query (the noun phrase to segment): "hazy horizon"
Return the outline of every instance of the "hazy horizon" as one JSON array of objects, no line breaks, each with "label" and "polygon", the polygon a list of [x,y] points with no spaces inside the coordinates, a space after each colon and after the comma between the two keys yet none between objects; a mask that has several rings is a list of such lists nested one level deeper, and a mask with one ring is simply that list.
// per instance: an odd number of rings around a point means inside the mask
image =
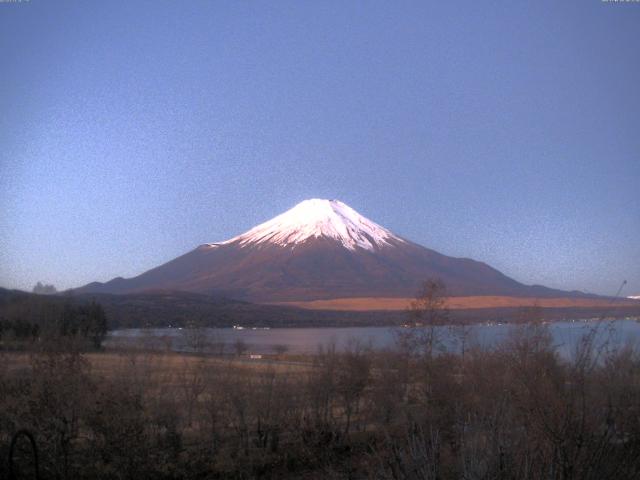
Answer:
[{"label": "hazy horizon", "polygon": [[38,280],[65,289],[114,278],[135,276],[203,244],[232,238],[309,198],[336,198],[398,235],[447,255],[481,260],[522,283],[611,295],[627,280],[623,295],[640,295],[640,135],[636,134],[640,111],[639,5],[608,2],[559,2],[509,3],[497,8],[475,2],[346,4],[342,2],[256,4],[203,2],[57,3],[35,1],[0,4],[0,67],[4,73],[0,101],[0,286],[30,290]]}]

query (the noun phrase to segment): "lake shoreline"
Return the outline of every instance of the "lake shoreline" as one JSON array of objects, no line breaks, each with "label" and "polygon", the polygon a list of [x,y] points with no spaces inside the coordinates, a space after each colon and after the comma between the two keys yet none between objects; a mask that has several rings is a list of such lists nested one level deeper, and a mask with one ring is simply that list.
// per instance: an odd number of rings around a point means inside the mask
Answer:
[{"label": "lake shoreline", "polygon": [[[398,332],[409,330],[418,330],[422,327],[403,328],[399,326],[343,327],[300,327],[265,329],[241,328],[155,328],[121,329],[110,332],[105,342],[106,348],[133,348],[182,352],[197,352],[217,354],[227,354],[231,353],[263,355],[276,352],[279,348],[285,352],[300,354],[313,354],[320,348],[336,348],[341,352],[353,347],[382,350],[394,347]],[[556,344],[567,353],[576,346],[584,335],[595,328],[600,332],[615,332],[614,344],[640,341],[640,320],[631,318],[620,320],[578,319],[559,322],[544,322]],[[511,330],[522,324],[493,322],[465,326],[468,342],[486,348],[493,347],[509,336]],[[461,331],[454,325],[436,327],[444,347],[449,350],[456,350],[456,335]]]}]

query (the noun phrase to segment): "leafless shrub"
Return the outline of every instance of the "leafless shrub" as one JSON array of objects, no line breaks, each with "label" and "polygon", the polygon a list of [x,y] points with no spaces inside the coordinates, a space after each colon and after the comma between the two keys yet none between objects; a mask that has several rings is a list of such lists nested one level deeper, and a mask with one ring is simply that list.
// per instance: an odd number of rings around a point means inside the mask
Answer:
[{"label": "leafless shrub", "polygon": [[409,431],[403,440],[387,438],[387,450],[384,454],[378,455],[377,461],[378,465],[372,476],[377,479],[386,480],[435,480],[441,478],[440,465],[440,438],[437,430],[429,430],[427,435],[418,426]]}]

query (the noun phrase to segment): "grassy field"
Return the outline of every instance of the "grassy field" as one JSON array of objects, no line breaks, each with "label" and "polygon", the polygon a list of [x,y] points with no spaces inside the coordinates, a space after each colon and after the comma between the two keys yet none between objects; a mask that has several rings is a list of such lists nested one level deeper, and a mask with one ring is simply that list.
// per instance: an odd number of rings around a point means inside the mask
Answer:
[{"label": "grassy field", "polygon": [[[264,355],[259,359],[252,359],[249,355],[237,356],[217,356],[170,352],[162,352],[118,349],[99,352],[85,352],[83,357],[92,373],[110,379],[129,374],[136,369],[143,369],[148,376],[168,378],[184,369],[191,369],[197,366],[206,370],[222,369],[226,368],[238,371],[262,373],[267,371],[285,374],[306,373],[313,367],[313,357],[300,355]],[[36,354],[24,352],[0,352],[0,360],[6,373],[12,373],[29,370]]]},{"label": "grassy field", "polygon": [[[537,306],[543,308],[609,308],[612,303],[612,299],[594,298],[546,298],[495,296],[468,296],[464,297],[448,297],[445,304],[450,310],[465,309],[484,309],[514,307],[530,307]],[[406,310],[414,299],[407,298],[359,297],[322,300],[287,302],[280,302],[276,305],[291,306],[314,310],[341,311],[401,311]],[[640,308],[640,301],[627,299],[619,299],[615,301],[615,306],[624,306]]]}]

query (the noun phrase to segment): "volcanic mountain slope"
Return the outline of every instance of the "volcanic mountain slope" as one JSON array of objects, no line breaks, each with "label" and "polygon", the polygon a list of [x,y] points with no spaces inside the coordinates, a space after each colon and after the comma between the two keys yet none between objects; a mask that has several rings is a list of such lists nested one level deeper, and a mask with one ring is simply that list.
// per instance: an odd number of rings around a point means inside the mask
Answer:
[{"label": "volcanic mountain slope", "polygon": [[255,302],[277,302],[358,297],[413,297],[424,279],[436,277],[444,281],[450,296],[489,295],[544,297],[579,295],[538,286],[526,286],[508,277],[486,264],[469,259],[448,257],[404,239],[361,215],[345,204],[336,200],[311,199],[300,203],[288,211],[238,236],[223,242],[204,244],[173,260],[131,279],[117,278],[105,283],[91,283],[77,290],[81,292],[112,293],[131,293],[158,290],[175,290],[222,295]]}]

